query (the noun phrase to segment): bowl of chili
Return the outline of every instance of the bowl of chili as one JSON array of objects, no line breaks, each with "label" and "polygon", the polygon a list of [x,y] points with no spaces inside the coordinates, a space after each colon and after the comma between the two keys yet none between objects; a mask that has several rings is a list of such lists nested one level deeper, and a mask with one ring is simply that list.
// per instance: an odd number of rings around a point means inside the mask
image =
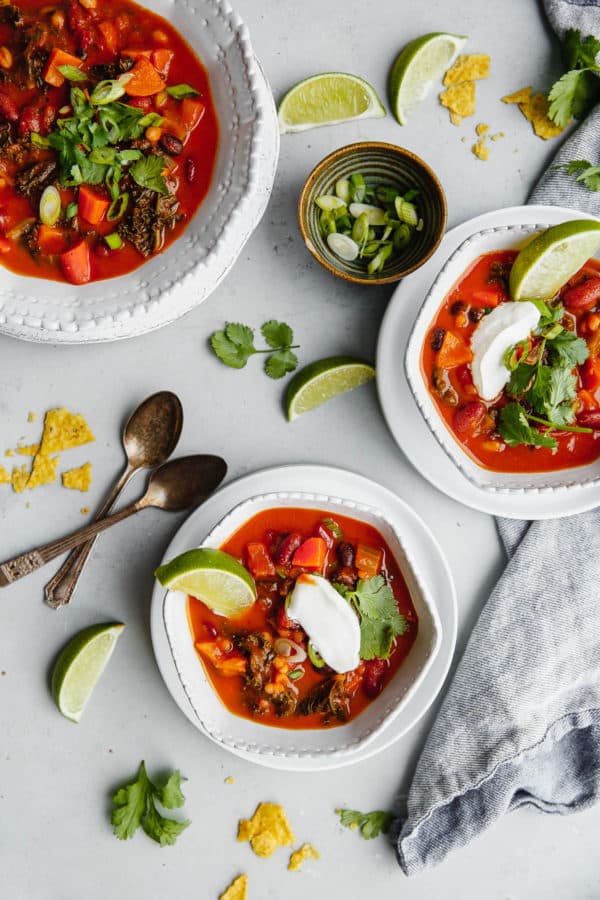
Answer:
[{"label": "bowl of chili", "polygon": [[405,359],[405,374],[417,404],[435,439],[468,480],[486,491],[508,493],[561,492],[584,489],[600,482],[600,260],[591,258],[556,296],[538,308],[537,325],[506,351],[506,385],[493,396],[482,397],[474,373],[474,336],[488,316],[513,304],[507,281],[519,249],[548,226],[540,221],[527,225],[491,227],[468,237],[446,261],[426,296],[410,336]]},{"label": "bowl of chili", "polygon": [[[417,689],[438,652],[442,638],[440,620],[425,578],[417,571],[393,525],[378,510],[343,499],[303,493],[280,493],[256,496],[236,506],[206,537],[201,546],[225,550],[248,567],[257,586],[257,598],[250,608],[231,620],[214,613],[199,599],[166,590],[163,603],[165,631],[182,687],[202,729],[223,746],[276,759],[297,758],[313,759],[349,755],[381,733],[394,720]],[[390,631],[384,621],[366,623],[367,637],[361,632],[361,659],[357,669],[339,674],[327,666],[300,625],[287,616],[289,596],[293,597],[296,583],[304,578],[329,580],[351,605],[358,604],[357,616],[369,617],[361,605],[361,590],[366,597],[369,587],[384,591]]]}]

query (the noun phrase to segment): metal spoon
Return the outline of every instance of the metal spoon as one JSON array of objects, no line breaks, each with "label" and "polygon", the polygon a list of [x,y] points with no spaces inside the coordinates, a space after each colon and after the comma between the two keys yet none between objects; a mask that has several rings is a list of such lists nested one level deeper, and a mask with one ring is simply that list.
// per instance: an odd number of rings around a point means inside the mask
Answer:
[{"label": "metal spoon", "polygon": [[[122,439],[127,461],[126,467],[95,516],[96,520],[102,518],[111,510],[122,491],[134,474],[141,469],[154,468],[167,460],[177,445],[183,425],[183,410],[179,398],[171,391],[161,391],[145,399],[132,414],[125,426]],[[74,592],[83,569],[95,542],[95,537],[73,551],[50,581],[45,585],[45,599],[51,607],[58,608],[69,603]]]},{"label": "metal spoon", "polygon": [[196,506],[208,497],[224,478],[227,471],[227,464],[221,457],[209,455],[196,455],[178,459],[165,463],[150,475],[145,494],[135,502],[115,513],[80,529],[67,536],[44,545],[0,564],[0,587],[8,585],[39,568],[63,553],[93,538],[102,531],[147,507],[154,507],[169,511],[179,511]]}]

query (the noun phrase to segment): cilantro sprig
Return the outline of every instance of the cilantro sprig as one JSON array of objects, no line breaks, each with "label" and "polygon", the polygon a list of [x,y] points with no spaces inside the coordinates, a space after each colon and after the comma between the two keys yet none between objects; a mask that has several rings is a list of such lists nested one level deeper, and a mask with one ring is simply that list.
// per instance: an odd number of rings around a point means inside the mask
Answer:
[{"label": "cilantro sprig", "polygon": [[368,840],[376,838],[380,834],[386,834],[389,830],[394,817],[392,813],[379,810],[366,813],[354,810],[340,808],[335,810],[336,814],[340,816],[340,824],[353,830],[359,830],[363,838]]},{"label": "cilantro sprig", "polygon": [[182,778],[178,769],[173,772],[162,787],[158,787],[148,778],[144,761],[142,761],[135,780],[118,789],[113,797],[114,808],[111,819],[114,834],[121,840],[131,839],[140,826],[148,836],[162,846],[174,844],[177,838],[190,824],[189,820],[180,821],[162,816],[156,804],[169,810],[180,808],[186,802],[181,789]]},{"label": "cilantro sprig", "polygon": [[592,192],[600,191],[600,166],[595,166],[586,160],[572,160],[565,164],[553,167],[559,169],[566,169],[567,174],[575,177],[575,181],[581,183]]},{"label": "cilantro sprig", "polygon": [[256,354],[268,354],[264,367],[267,375],[277,380],[297,368],[298,359],[293,350],[300,346],[293,343],[294,337],[292,329],[286,323],[271,319],[261,326],[261,332],[269,348],[257,349],[254,343],[254,330],[249,326],[239,323],[228,323],[224,329],[214,332],[210,338],[210,344],[214,353],[225,365],[240,369],[245,367],[250,357]]},{"label": "cilantro sprig", "polygon": [[563,57],[568,71],[557,81],[553,85],[548,95],[549,105],[548,117],[561,127],[566,127],[572,118],[582,119],[600,97],[600,65],[597,58],[600,51],[600,40],[591,34],[583,38],[579,30],[570,29],[566,32],[563,44]]},{"label": "cilantro sprig", "polygon": [[359,615],[360,621],[361,642],[359,654],[361,659],[365,660],[389,658],[395,637],[405,634],[409,626],[407,620],[399,613],[396,599],[392,590],[381,574],[367,579],[360,579],[353,591],[337,583],[333,585],[355,608]]}]

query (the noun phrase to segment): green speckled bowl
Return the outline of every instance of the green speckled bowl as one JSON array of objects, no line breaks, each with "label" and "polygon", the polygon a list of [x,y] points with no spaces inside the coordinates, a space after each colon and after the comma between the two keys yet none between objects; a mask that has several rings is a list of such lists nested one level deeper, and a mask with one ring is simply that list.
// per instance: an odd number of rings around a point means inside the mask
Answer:
[{"label": "green speckled bowl", "polygon": [[[425,263],[435,251],[444,233],[447,215],[447,209],[444,191],[436,175],[424,161],[409,151],[396,145],[379,142],[361,142],[342,147],[323,159],[311,172],[300,195],[298,213],[300,229],[306,246],[319,263],[335,275],[358,284],[382,284],[396,282]],[[354,172],[360,172],[368,182],[389,184],[404,193],[413,187],[420,191],[415,203],[424,222],[423,231],[415,232],[409,246],[389,259],[380,274],[368,275],[366,261],[358,260],[347,262],[336,256],[329,248],[319,229],[318,219],[320,211],[314,201],[322,194],[334,193],[334,187],[339,178],[347,178]]]}]

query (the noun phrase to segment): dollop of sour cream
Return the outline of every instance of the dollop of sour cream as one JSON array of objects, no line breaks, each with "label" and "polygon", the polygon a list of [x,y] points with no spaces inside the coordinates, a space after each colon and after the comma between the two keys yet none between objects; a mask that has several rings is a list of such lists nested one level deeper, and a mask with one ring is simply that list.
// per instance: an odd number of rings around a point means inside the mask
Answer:
[{"label": "dollop of sour cream", "polygon": [[354,669],[360,664],[360,627],[358,618],[349,604],[332,586],[325,578],[310,574],[302,574],[296,581],[286,613],[306,631],[313,645],[327,665],[339,673],[345,673]]},{"label": "dollop of sour cream", "polygon": [[502,303],[481,319],[471,338],[471,346],[473,353],[471,368],[473,381],[480,397],[485,400],[493,400],[507,384],[510,378],[510,372],[503,361],[507,350],[517,343],[528,338],[540,320],[540,314],[535,304],[528,301]]}]

